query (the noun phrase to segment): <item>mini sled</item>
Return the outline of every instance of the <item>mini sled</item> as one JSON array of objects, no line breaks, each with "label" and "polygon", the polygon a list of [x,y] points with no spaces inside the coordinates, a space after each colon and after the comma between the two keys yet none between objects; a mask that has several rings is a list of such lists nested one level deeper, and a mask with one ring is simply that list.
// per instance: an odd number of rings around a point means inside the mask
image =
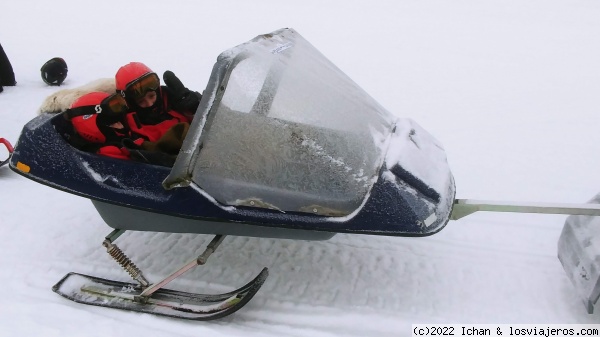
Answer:
[{"label": "mini sled", "polygon": [[[441,230],[448,222],[454,200],[455,188],[443,148],[431,135],[410,119],[399,119],[384,109],[296,32],[290,29],[283,29],[257,38],[222,53],[217,59],[201,102],[173,168],[103,157],[75,149],[66,140],[73,126],[60,114],[41,114],[24,126],[10,163],[14,171],[37,182],[90,199],[102,218],[114,231],[102,242],[108,252],[134,279],[135,283],[125,284],[74,273],[67,275],[53,290],[73,301],[190,319],[212,319],[225,316],[240,308],[256,293],[267,277],[266,268],[244,287],[223,295],[198,295],[162,289],[168,282],[205,261],[227,235],[304,240],[328,240],[337,233],[348,233],[402,236],[426,236]],[[126,230],[142,231],[212,234],[216,236],[204,254],[158,282],[150,283],[114,242]]]},{"label": "mini sled", "polygon": [[[455,186],[442,145],[413,120],[394,116],[382,107],[293,29],[281,29],[225,51],[218,57],[199,106],[174,166],[170,168],[99,156],[77,150],[66,141],[72,127],[61,115],[42,114],[25,125],[10,161],[11,169],[36,182],[90,199],[102,218],[114,231],[102,242],[108,252],[132,277],[137,283],[122,283],[74,273],[69,274],[54,287],[54,291],[77,302],[189,319],[207,320],[225,316],[237,310],[251,299],[266,279],[268,272],[266,268],[244,287],[223,295],[202,295],[162,289],[167,283],[206,261],[227,235],[304,240],[327,240],[339,233],[397,236],[427,236],[439,232],[448,222],[479,210],[532,211],[532,205],[506,205],[455,199]],[[216,236],[204,253],[159,282],[151,283],[113,242],[126,230],[142,231],[211,234]],[[546,212],[559,213],[566,211],[553,205],[533,205]]]},{"label": "mini sled", "polygon": [[12,146],[9,141],[3,138],[0,138],[0,144],[2,144],[6,149],[7,153],[6,157],[3,157],[0,151],[0,167],[1,167],[8,163],[11,157],[14,150]]}]

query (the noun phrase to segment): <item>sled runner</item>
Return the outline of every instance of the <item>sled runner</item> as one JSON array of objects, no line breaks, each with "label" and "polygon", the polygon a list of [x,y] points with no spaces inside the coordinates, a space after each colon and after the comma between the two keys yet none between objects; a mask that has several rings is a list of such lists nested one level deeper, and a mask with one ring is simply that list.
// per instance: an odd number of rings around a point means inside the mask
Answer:
[{"label": "sled runner", "polygon": [[[599,209],[589,205],[518,205],[455,199],[455,186],[442,145],[411,119],[396,117],[383,108],[296,32],[290,29],[280,29],[223,52],[218,58],[180,152],[172,168],[104,157],[77,150],[66,141],[72,127],[61,115],[42,114],[24,126],[10,163],[11,169],[36,182],[90,199],[104,221],[115,230],[102,243],[108,252],[138,283],[128,284],[73,273],[69,274],[53,288],[62,296],[78,302],[189,319],[212,319],[225,316],[237,310],[251,299],[266,279],[266,268],[244,287],[222,295],[198,295],[163,289],[166,284],[206,260],[227,235],[304,240],[327,240],[339,233],[403,236],[425,236],[437,233],[452,219],[457,219],[477,211],[539,212],[596,215]],[[157,283],[150,283],[113,241],[125,230],[207,234],[216,235],[205,253]]]},{"label": "sled runner", "polygon": [[0,138],[0,142],[6,150],[6,156],[2,155],[1,149],[0,152],[0,167],[1,167],[8,163],[11,157],[14,150],[12,146],[9,141],[3,138]]},{"label": "sled runner", "polygon": [[246,304],[260,288],[268,275],[268,271],[265,267],[253,280],[244,286],[231,292],[217,295],[203,295],[163,289],[166,284],[198,265],[203,265],[223,240],[224,236],[220,235],[216,236],[201,255],[161,281],[150,284],[135,264],[112,242],[125,231],[116,230],[107,236],[103,244],[107,249],[108,253],[124,268],[137,283],[136,284],[113,281],[76,273],[69,273],[53,287],[53,291],[71,300],[81,303],[166,316],[196,320],[211,320],[226,316],[238,310]]}]

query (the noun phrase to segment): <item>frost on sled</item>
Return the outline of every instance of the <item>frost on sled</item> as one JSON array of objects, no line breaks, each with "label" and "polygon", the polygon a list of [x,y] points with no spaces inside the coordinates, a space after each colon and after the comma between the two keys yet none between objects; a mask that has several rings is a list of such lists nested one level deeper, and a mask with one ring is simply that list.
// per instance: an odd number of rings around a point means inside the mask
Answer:
[{"label": "frost on sled", "polygon": [[[326,240],[339,232],[401,236],[426,236],[441,230],[448,221],[454,200],[455,186],[441,145],[429,134],[410,119],[402,119],[390,114],[294,30],[283,29],[257,38],[222,53],[218,58],[187,136],[172,168],[104,157],[78,150],[69,145],[62,136],[72,126],[59,114],[41,114],[24,127],[10,162],[13,170],[37,182],[90,199],[106,223],[115,229],[103,242],[107,250],[138,283],[128,284],[70,273],[54,287],[55,292],[77,302],[193,319],[212,319],[227,315],[243,306],[258,290],[267,276],[266,268],[249,284],[228,294],[214,295],[187,294],[163,288],[168,282],[205,261],[227,235],[313,240]],[[210,234],[217,235],[203,254],[159,282],[150,282],[115,244],[115,239],[126,230]]]},{"label": "frost on sled", "polygon": [[[570,229],[575,222],[568,220],[559,242],[559,258],[591,313],[600,293],[597,250],[586,249],[595,238],[588,225],[600,214],[600,206],[594,203],[578,205],[479,201],[455,198],[455,185],[442,146],[411,119],[395,117],[383,108],[296,32],[290,29],[283,29],[257,38],[222,53],[218,58],[189,131],[173,167],[156,166],[98,156],[72,148],[62,136],[71,126],[61,115],[41,114],[25,126],[10,161],[11,169],[37,182],[90,199],[106,223],[115,230],[103,240],[103,245],[137,283],[122,283],[74,273],[67,274],[53,289],[60,294],[77,302],[189,319],[206,320],[226,316],[239,309],[255,295],[267,277],[267,268],[246,285],[229,293],[216,295],[191,294],[163,288],[172,280],[198,265],[202,265],[228,235],[310,240],[328,240],[337,233],[371,234],[397,236],[425,236],[439,232],[451,218],[456,220],[477,211],[488,211],[580,214],[579,229]],[[150,282],[114,242],[125,230],[209,234],[216,235],[204,253],[160,281]]]},{"label": "frost on sled", "polygon": [[169,168],[101,157],[74,149],[60,135],[71,125],[59,115],[42,114],[25,126],[11,161],[11,167],[31,179],[91,199],[109,225],[118,229],[151,231],[243,235],[262,237],[326,239],[339,232],[409,236],[422,236],[438,232],[448,221],[454,198],[454,184],[443,149],[433,137],[411,120],[395,117],[384,109],[297,33],[289,28],[256,38],[225,52],[218,57],[202,100],[174,166]]},{"label": "frost on sled", "polygon": [[[192,319],[211,319],[227,315],[243,306],[259,289],[267,275],[266,269],[247,285],[230,293],[218,295],[197,295],[163,289],[168,282],[206,260],[227,235],[316,240],[326,240],[339,232],[407,236],[422,236],[438,232],[448,221],[454,198],[454,184],[442,147],[412,120],[393,117],[297,33],[289,28],[256,38],[225,52],[218,57],[199,108],[173,169],[98,156],[72,148],[62,136],[72,126],[60,115],[41,114],[25,126],[9,164],[13,170],[37,182],[90,199],[108,225],[116,229],[102,242],[107,250],[138,283],[128,284],[70,273],[56,285],[54,290],[66,297],[79,302]],[[216,234],[204,254],[158,282],[149,282],[141,272],[113,242],[126,230]]]}]

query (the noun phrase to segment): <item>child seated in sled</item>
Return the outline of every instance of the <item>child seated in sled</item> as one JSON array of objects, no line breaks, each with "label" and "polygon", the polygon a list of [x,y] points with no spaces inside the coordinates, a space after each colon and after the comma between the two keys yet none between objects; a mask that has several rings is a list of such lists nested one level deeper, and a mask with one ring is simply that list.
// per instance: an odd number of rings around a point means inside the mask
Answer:
[{"label": "child seated in sled", "polygon": [[180,123],[168,129],[157,141],[153,142],[131,131],[125,121],[129,108],[121,95],[116,93],[111,95],[103,92],[92,92],[82,96],[73,103],[71,107],[64,112],[64,116],[70,121],[73,127],[73,132],[67,136],[70,144],[81,150],[119,159],[131,159],[137,161],[164,166],[172,166],[174,162],[188,127],[188,123]]},{"label": "child seated in sled", "polygon": [[[78,149],[120,159],[130,159],[129,153],[126,149],[122,147],[122,141],[131,137],[130,133],[123,123],[123,118],[129,110],[123,98],[116,93],[111,95],[103,92],[92,92],[84,95],[77,99],[63,114],[72,124],[74,132],[68,136],[69,143]],[[140,138],[135,140],[140,144],[144,140]]]},{"label": "child seated in sled", "polygon": [[[190,123],[200,102],[201,94],[187,89],[172,72],[166,71],[163,77],[167,85],[162,87],[158,75],[143,63],[137,62],[131,62],[118,70],[115,76],[116,91],[124,97],[130,110],[125,119],[126,123],[132,132],[139,135],[149,141],[156,142],[171,128],[180,123]],[[187,127],[181,126],[178,129],[187,131]]]},{"label": "child seated in sled", "polygon": [[[70,143],[79,149],[119,159],[132,159],[141,162],[166,166],[172,166],[188,131],[190,123],[199,104],[202,94],[187,89],[172,72],[166,71],[163,76],[166,86],[162,86],[156,73],[142,63],[132,62],[118,69],[114,79],[101,79],[79,88],[62,90],[48,97],[42,105],[39,112],[58,112],[70,108],[65,115],[73,124],[74,132],[68,136]],[[105,113],[95,112],[96,106],[100,107]]]}]

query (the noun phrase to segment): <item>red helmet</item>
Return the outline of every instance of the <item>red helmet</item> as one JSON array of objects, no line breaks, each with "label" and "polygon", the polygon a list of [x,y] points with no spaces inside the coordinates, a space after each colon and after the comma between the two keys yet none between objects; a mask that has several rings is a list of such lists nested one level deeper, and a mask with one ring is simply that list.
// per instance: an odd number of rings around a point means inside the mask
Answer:
[{"label": "red helmet", "polygon": [[93,92],[84,95],[77,99],[66,113],[70,118],[74,128],[79,135],[86,140],[93,143],[104,143],[108,140],[116,140],[120,137],[110,125],[120,120],[122,114],[127,113],[127,106],[121,96],[117,94],[110,94],[102,92]]},{"label": "red helmet", "polygon": [[160,80],[157,74],[144,64],[139,62],[132,62],[119,68],[115,76],[115,81],[116,89],[128,102],[133,103],[137,99],[144,96],[149,90],[158,90],[160,86]]}]

